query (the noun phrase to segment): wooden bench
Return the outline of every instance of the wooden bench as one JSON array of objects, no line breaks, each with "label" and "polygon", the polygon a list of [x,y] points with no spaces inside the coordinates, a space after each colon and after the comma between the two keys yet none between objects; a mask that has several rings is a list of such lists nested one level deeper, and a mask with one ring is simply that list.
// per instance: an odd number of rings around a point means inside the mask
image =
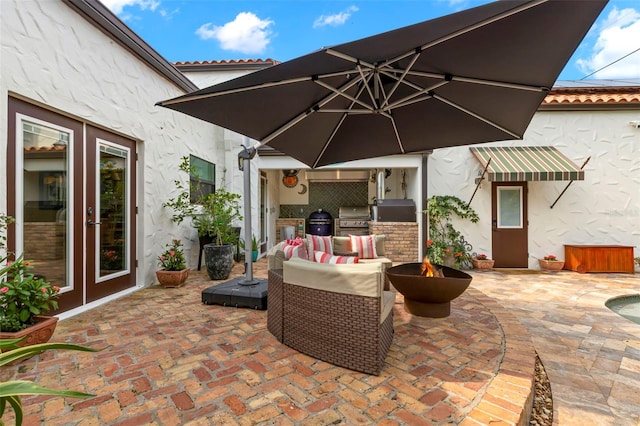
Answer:
[{"label": "wooden bench", "polygon": [[611,245],[564,245],[565,249],[565,258],[564,269],[576,271],[580,273],[595,272],[613,272],[634,273],[633,246]]}]

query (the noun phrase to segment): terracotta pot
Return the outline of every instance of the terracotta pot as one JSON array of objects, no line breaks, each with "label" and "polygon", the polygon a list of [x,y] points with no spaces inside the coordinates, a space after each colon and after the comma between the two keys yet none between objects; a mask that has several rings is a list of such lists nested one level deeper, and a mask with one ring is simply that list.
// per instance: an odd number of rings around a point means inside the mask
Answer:
[{"label": "terracotta pot", "polygon": [[472,262],[475,268],[479,270],[484,272],[488,271],[492,269],[495,261],[492,259],[472,259]]},{"label": "terracotta pot", "polygon": [[538,259],[541,269],[552,271],[557,271],[562,270],[562,269],[564,265],[564,261],[558,260],[550,260]]},{"label": "terracotta pot", "polygon": [[38,315],[34,317],[36,322],[35,324],[17,332],[0,332],[0,339],[18,339],[27,336],[19,345],[21,347],[44,343],[48,342],[52,336],[55,330],[58,321],[57,317],[42,316]]},{"label": "terracotta pot", "polygon": [[156,271],[156,275],[159,282],[163,287],[171,288],[176,287],[182,286],[188,277],[189,273],[189,267],[179,271],[172,271],[160,270]]}]

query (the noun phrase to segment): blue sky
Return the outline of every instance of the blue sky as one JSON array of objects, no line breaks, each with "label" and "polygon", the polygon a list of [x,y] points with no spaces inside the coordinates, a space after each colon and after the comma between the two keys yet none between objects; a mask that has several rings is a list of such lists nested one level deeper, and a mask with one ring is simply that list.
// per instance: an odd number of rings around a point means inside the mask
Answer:
[{"label": "blue sky", "polygon": [[[354,40],[483,4],[489,0],[374,0],[358,1],[336,0],[323,1],[309,0],[263,0],[255,1],[233,0],[100,0],[157,51],[171,62],[253,59],[272,59],[284,61],[312,52],[320,48]],[[640,0],[611,0],[560,76],[558,80],[578,80],[585,77],[592,79],[640,79]]]}]

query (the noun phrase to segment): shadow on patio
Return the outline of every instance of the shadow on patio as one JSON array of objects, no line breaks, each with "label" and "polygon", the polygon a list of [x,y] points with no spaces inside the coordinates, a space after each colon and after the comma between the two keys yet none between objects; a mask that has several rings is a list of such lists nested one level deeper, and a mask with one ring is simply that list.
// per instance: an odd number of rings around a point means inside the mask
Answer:
[{"label": "shadow on patio", "polygon": [[[401,294],[397,297],[394,313],[395,335],[381,376],[371,376],[331,365],[301,354],[279,343],[266,329],[267,312],[201,304],[201,291],[216,283],[208,279],[205,272],[193,271],[185,286],[176,290],[153,286],[59,323],[52,341],[77,343],[97,347],[111,345],[101,353],[89,354],[63,351],[49,352],[20,363],[16,378],[35,380],[45,386],[73,389],[95,394],[94,398],[81,400],[41,397],[24,397],[25,424],[69,425],[74,424],[129,425],[226,424],[445,424],[501,420],[516,424],[528,417],[535,360],[535,352],[526,331],[513,316],[472,286],[452,304],[452,314],[449,318],[431,319],[411,316],[404,311]],[[255,265],[255,277],[266,277],[264,258]],[[241,274],[243,267],[236,263],[233,274]]]}]

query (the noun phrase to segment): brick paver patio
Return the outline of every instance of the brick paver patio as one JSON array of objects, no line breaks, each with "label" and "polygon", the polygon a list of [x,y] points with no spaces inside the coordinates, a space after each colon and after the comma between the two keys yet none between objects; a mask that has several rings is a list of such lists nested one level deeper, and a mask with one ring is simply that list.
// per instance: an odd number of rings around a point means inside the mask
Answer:
[{"label": "brick paver patio", "polygon": [[[36,379],[41,385],[79,390],[95,394],[94,398],[81,400],[41,397],[24,397],[25,424],[68,425],[154,425],[357,424],[451,424],[474,418],[505,418],[515,422],[524,415],[523,405],[529,397],[535,356],[531,344],[509,355],[500,315],[520,327],[512,317],[479,292],[471,288],[455,303],[450,317],[442,319],[417,318],[404,312],[400,295],[395,307],[395,336],[381,376],[372,376],[337,367],[303,355],[279,343],[266,329],[266,311],[202,305],[199,293],[213,283],[204,273],[195,271],[182,289],[148,288],[59,323],[53,340],[108,348],[100,353],[49,352],[20,363],[17,378]],[[505,396],[486,400],[487,391],[497,387],[505,389]],[[266,276],[262,260],[256,265],[255,276]],[[236,264],[235,273],[241,273],[241,266]]]}]

